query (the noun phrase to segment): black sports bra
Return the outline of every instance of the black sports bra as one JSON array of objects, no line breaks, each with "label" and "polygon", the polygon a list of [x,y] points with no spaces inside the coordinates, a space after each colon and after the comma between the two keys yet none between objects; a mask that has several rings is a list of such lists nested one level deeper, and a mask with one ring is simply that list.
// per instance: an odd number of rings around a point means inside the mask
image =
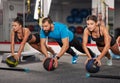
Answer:
[{"label": "black sports bra", "polygon": [[99,42],[103,42],[104,40],[104,36],[100,34],[100,25],[99,28],[99,32],[100,36],[101,37],[97,38],[92,37],[92,32],[89,33],[91,33],[91,37],[93,41]]},{"label": "black sports bra", "polygon": [[[17,32],[15,32],[15,41],[19,40],[17,41],[22,42],[23,39],[19,39],[17,35]],[[30,34],[27,40],[28,43],[32,38],[32,34]],[[23,34],[23,30],[22,33]],[[24,36],[25,35],[23,35],[23,36]]]}]

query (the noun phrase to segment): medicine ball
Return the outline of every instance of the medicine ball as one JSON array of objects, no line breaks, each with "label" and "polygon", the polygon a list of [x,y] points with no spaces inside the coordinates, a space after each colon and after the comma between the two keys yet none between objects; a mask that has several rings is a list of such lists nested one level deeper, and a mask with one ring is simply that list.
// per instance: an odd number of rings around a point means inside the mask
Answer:
[{"label": "medicine ball", "polygon": [[77,38],[82,44],[82,39],[83,41],[82,37],[77,37]]},{"label": "medicine ball", "polygon": [[52,71],[56,69],[54,65],[54,61],[55,62],[53,58],[48,58],[44,61],[43,66],[47,71]]},{"label": "medicine ball", "polygon": [[89,14],[89,13],[88,9],[81,9],[79,15],[84,18],[86,18]]},{"label": "medicine ball", "polygon": [[78,34],[82,34],[83,32],[83,27],[81,26],[77,26],[76,29],[76,33]]},{"label": "medicine ball", "polygon": [[98,65],[93,62],[96,60],[92,59],[91,60],[90,59],[86,65],[86,68],[87,72],[92,73],[96,73],[101,69],[99,68],[101,67],[97,66]]},{"label": "medicine ball", "polygon": [[66,19],[68,23],[74,23],[75,21],[74,17],[72,16],[67,16],[67,18]]},{"label": "medicine ball", "polygon": [[74,33],[76,32],[76,28],[74,26],[70,26],[69,29],[71,31]]},{"label": "medicine ball", "polygon": [[18,61],[12,56],[8,56],[10,57],[7,57],[6,62],[6,64],[10,67],[16,67],[18,65]]},{"label": "medicine ball", "polygon": [[76,16],[75,18],[75,22],[79,24],[83,22],[83,18],[80,16]]},{"label": "medicine ball", "polygon": [[74,16],[78,16],[79,14],[79,9],[77,8],[73,8],[71,11],[71,15]]}]

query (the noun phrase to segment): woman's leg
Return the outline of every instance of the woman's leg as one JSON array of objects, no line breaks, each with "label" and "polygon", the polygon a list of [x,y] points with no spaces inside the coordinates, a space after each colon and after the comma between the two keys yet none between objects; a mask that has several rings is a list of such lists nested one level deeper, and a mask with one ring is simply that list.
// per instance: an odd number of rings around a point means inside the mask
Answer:
[{"label": "woman's leg", "polygon": [[119,47],[117,43],[116,43],[110,48],[113,53],[119,55],[120,55]]},{"label": "woman's leg", "polygon": [[53,47],[47,46],[47,50],[54,55],[56,54],[54,50],[51,48]]},{"label": "woman's leg", "polygon": [[41,52],[40,44],[30,44],[31,46],[40,52]]},{"label": "woman's leg", "polygon": [[[31,46],[37,50],[42,53],[41,51],[40,44],[30,44]],[[54,55],[55,55],[55,53],[53,49],[49,46],[47,46],[47,50]]]},{"label": "woman's leg", "polygon": [[118,38],[116,40],[117,43],[120,44],[120,36],[118,36]]}]

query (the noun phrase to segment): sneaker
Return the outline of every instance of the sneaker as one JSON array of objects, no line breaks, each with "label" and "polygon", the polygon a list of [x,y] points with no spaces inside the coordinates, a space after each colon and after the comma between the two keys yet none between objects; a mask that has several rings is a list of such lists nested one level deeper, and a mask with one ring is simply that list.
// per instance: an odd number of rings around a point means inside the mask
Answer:
[{"label": "sneaker", "polygon": [[113,60],[114,59],[120,59],[120,55],[115,54],[110,50],[109,52]]},{"label": "sneaker", "polygon": [[107,64],[108,66],[112,66],[112,58],[111,58],[107,60]]},{"label": "sneaker", "polygon": [[72,57],[72,64],[76,64],[77,63],[78,55],[76,55]]}]

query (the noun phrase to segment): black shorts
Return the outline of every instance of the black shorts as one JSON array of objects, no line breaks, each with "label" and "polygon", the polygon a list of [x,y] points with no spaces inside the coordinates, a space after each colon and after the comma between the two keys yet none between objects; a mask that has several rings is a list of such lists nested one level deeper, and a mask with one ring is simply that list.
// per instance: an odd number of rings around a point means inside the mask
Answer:
[{"label": "black shorts", "polygon": [[[109,36],[111,36],[111,40],[110,44],[111,48],[116,42],[115,38],[111,35]],[[99,47],[104,47],[106,45],[99,44],[101,43],[96,42],[96,45]]]},{"label": "black shorts", "polygon": [[40,36],[37,32],[36,34],[32,34],[36,37],[36,41],[33,43],[37,43],[35,44],[40,43]]}]

